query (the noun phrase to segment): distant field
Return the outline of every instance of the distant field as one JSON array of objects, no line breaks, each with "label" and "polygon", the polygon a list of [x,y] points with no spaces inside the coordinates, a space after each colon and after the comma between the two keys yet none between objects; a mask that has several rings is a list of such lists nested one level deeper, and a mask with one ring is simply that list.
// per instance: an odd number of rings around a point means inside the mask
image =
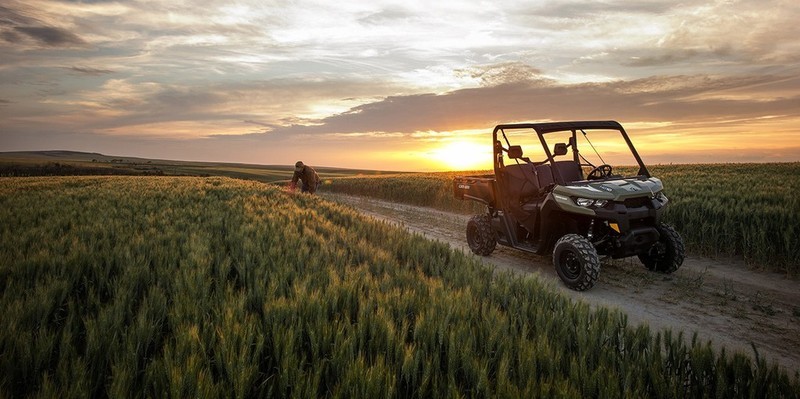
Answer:
[{"label": "distant field", "polygon": [[536,279],[493,273],[474,258],[389,225],[376,222],[315,196],[288,194],[271,185],[225,178],[157,177],[40,177],[32,178],[0,178],[0,306],[0,397],[386,397],[409,398],[452,397],[798,397],[800,382],[762,359],[712,350],[708,344],[684,340],[680,333],[629,327],[624,314],[572,301],[544,286]]},{"label": "distant field", "polygon": [[[678,228],[691,250],[697,253],[715,256],[742,256],[750,265],[800,277],[800,195],[800,163],[771,164],[654,165],[650,167],[651,173],[665,181],[665,191],[672,201],[665,215],[666,221]],[[43,151],[38,152],[0,153],[0,176],[77,175],[119,174],[134,175],[221,176],[279,184],[288,182],[292,174],[292,165],[256,165],[171,161],[134,158],[111,157],[99,154],[64,151]],[[452,178],[457,175],[481,172],[403,173],[380,171],[316,167],[323,180],[322,190],[370,197],[468,214],[483,212],[483,207],[473,201],[458,201],[452,195]]]},{"label": "distant field", "polygon": [[[108,156],[102,154],[67,151],[36,151],[34,152],[10,152],[0,153],[0,176],[61,176],[84,175],[156,175],[179,176],[221,176],[258,181],[268,183],[281,183],[290,181],[293,171],[293,165],[264,165],[180,161]],[[325,178],[349,176],[384,174],[393,172],[322,167],[314,167]]]},{"label": "distant field", "polygon": [[[649,168],[652,175],[661,178],[665,185],[665,191],[671,202],[664,216],[666,222],[675,225],[692,251],[717,256],[741,256],[752,265],[794,276],[800,275],[800,173],[800,163],[775,164],[656,165]],[[332,179],[323,189],[333,192],[374,197],[390,201],[429,207],[468,214],[485,212],[485,208],[474,201],[460,201],[453,197],[452,178],[457,175],[485,173],[489,172],[449,172],[429,174],[405,174]]]}]

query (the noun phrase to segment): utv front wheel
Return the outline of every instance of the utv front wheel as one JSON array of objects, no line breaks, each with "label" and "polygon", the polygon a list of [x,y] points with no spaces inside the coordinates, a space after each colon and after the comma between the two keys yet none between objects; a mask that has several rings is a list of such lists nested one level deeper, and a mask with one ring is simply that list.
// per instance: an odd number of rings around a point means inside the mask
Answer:
[{"label": "utv front wheel", "polygon": [[667,224],[661,223],[657,228],[660,236],[658,241],[645,253],[637,255],[644,266],[649,270],[667,274],[675,272],[682,264],[685,256],[685,248],[681,237],[677,231]]},{"label": "utv front wheel", "polygon": [[599,258],[596,250],[592,244],[584,237],[576,234],[567,234],[559,239],[556,244],[553,253],[553,262],[559,276],[566,286],[577,291],[583,291],[587,290],[593,286],[599,277],[600,265]]},{"label": "utv front wheel", "polygon": [[491,220],[490,215],[475,215],[468,221],[466,232],[468,245],[474,253],[483,256],[488,256],[493,252],[496,246],[496,240],[494,232],[491,225]]}]

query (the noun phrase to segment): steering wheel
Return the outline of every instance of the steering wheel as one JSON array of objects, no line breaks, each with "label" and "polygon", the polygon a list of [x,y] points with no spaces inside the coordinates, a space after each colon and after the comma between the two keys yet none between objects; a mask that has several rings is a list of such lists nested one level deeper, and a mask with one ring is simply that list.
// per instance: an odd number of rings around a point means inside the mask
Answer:
[{"label": "steering wheel", "polygon": [[612,166],[608,164],[603,164],[593,168],[587,175],[587,180],[594,180],[598,179],[607,178],[611,176],[612,170]]}]

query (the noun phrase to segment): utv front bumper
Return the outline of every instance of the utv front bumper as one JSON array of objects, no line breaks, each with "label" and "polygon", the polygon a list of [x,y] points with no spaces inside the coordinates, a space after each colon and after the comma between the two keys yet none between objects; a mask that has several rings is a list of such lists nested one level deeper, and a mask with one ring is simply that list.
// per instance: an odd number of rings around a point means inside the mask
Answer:
[{"label": "utv front bumper", "polygon": [[660,238],[657,228],[664,205],[659,200],[647,197],[638,197],[619,202],[612,202],[603,207],[595,210],[598,219],[603,220],[605,225],[609,227],[606,238],[607,244],[604,252],[615,258],[622,258],[647,252]]},{"label": "utv front bumper", "polygon": [[613,258],[622,258],[639,254],[646,253],[658,240],[660,236],[655,227],[639,227],[630,230],[624,234],[617,236],[610,237],[610,242],[609,255]]}]

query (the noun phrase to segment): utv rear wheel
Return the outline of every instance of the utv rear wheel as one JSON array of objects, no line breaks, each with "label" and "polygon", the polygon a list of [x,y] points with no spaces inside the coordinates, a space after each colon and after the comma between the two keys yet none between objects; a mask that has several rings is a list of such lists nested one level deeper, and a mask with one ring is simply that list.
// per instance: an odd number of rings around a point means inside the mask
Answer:
[{"label": "utv rear wheel", "polygon": [[567,234],[560,238],[556,244],[553,253],[553,263],[559,276],[566,286],[577,291],[583,291],[592,287],[599,277],[600,265],[599,258],[596,250],[592,244],[584,237],[576,234]]},{"label": "utv rear wheel", "polygon": [[475,215],[468,221],[466,232],[468,245],[474,253],[483,256],[488,256],[493,252],[496,246],[496,240],[494,232],[491,225],[491,220],[490,215]]},{"label": "utv rear wheel", "polygon": [[661,223],[657,229],[660,235],[659,241],[652,246],[647,253],[637,255],[644,266],[649,270],[667,274],[675,272],[682,264],[685,256],[685,249],[682,239],[677,231],[667,224]]}]

